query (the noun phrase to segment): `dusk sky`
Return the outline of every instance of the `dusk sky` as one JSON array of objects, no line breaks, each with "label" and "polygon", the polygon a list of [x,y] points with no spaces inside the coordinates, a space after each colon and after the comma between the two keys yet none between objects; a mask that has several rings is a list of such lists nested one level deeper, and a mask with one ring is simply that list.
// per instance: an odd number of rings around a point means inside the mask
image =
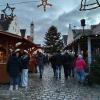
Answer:
[{"label": "dusk sky", "polygon": [[[0,5],[5,5],[5,6],[0,6],[0,10],[5,9],[6,3],[17,3],[27,1],[36,1],[38,2],[33,2],[22,4],[15,5],[11,5],[11,6],[16,8],[15,11],[20,28],[26,28],[27,30],[27,34],[31,33],[30,32],[30,24],[33,20],[35,27],[35,33],[34,31],[35,39],[35,43],[42,43],[43,45],[44,37],[44,36],[48,29],[51,25],[55,25],[58,29],[59,33],[60,31],[62,35],[68,33],[68,27],[70,23],[72,25],[72,29],[75,25],[77,29],[78,28],[80,27],[80,20],[84,18],[86,19],[86,27],[88,27],[92,24],[98,24],[100,21],[100,8],[94,9],[96,10],[84,11],[79,11],[80,4],[81,0],[49,0],[47,1],[53,5],[52,7],[47,7],[47,11],[45,12],[44,12],[42,7],[38,8],[37,9],[37,5],[41,3],[41,0],[0,0]],[[97,0],[86,0],[90,3],[92,3],[96,1]]]}]

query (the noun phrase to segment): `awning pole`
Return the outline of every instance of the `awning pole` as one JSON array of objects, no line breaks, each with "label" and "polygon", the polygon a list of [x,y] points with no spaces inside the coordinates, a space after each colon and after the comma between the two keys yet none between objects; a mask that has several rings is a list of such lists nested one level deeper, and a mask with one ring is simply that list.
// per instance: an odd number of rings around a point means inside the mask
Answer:
[{"label": "awning pole", "polygon": [[78,55],[81,54],[80,42],[79,44],[78,42]]},{"label": "awning pole", "polygon": [[91,37],[88,37],[88,42],[87,40],[88,44],[88,63],[90,67],[90,65],[92,60],[91,53]]}]

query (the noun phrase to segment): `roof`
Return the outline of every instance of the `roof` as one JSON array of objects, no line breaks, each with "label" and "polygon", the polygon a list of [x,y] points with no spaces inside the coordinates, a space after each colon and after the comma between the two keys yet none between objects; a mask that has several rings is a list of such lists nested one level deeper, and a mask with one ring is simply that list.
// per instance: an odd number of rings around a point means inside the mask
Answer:
[{"label": "roof", "polygon": [[78,39],[82,36],[87,36],[92,35],[92,30],[90,29],[85,29],[83,32],[83,29],[76,29],[72,30],[73,32],[73,36],[74,40]]},{"label": "roof", "polygon": [[9,27],[9,26],[13,20],[13,18],[7,17],[8,18],[5,17],[1,19],[0,20],[0,27],[1,25],[0,30],[7,31]]},{"label": "roof", "polygon": [[18,47],[21,48],[25,48],[26,49],[34,46],[34,47],[38,48],[37,45],[26,39],[18,35],[14,34],[8,32],[0,31],[0,38],[2,39],[13,40],[17,42],[22,42],[22,44]]},{"label": "roof", "polygon": [[91,26],[92,32],[92,34],[96,35],[100,35],[100,23],[97,25],[93,25]]},{"label": "roof", "polygon": [[22,37],[18,35],[8,32],[7,32],[0,30],[0,37],[2,35],[10,37],[13,37],[14,39],[14,37],[18,39],[21,39]]},{"label": "roof", "polygon": [[100,35],[100,23],[96,25],[91,25],[91,29],[84,29],[84,31],[83,33],[83,29],[75,29],[71,31],[73,31],[73,35],[75,36],[73,36],[75,40],[80,38],[82,36],[87,36]]}]

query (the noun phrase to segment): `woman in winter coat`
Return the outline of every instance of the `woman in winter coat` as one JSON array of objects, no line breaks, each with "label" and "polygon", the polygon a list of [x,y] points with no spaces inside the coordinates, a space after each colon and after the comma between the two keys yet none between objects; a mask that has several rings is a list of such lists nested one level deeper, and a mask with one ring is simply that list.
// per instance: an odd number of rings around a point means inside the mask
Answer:
[{"label": "woman in winter coat", "polygon": [[18,90],[19,78],[19,76],[21,71],[21,67],[20,64],[21,66],[20,62],[19,53],[18,51],[14,53],[11,54],[13,55],[10,55],[10,56],[7,63],[7,71],[9,75],[10,79],[10,86],[9,90],[11,90],[12,91],[15,85],[15,89]]},{"label": "woman in winter coat", "polygon": [[85,68],[86,70],[85,66],[86,68],[86,63],[82,57],[82,55],[78,55],[77,59],[75,63],[75,65],[76,77],[79,83],[83,83],[83,82],[85,78]]}]

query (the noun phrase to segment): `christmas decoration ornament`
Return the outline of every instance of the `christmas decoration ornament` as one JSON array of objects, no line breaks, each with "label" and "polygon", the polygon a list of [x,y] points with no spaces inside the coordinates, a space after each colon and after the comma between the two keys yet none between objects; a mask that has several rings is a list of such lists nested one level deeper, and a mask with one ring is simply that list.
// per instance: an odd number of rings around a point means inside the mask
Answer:
[{"label": "christmas decoration ornament", "polygon": [[36,7],[38,7],[43,6],[44,10],[45,12],[46,10],[46,6],[52,6],[52,4],[48,3],[48,0],[41,0],[42,3]]},{"label": "christmas decoration ornament", "polygon": [[5,14],[6,17],[14,17],[13,10],[14,12],[15,7],[10,7],[8,3],[7,4],[6,8],[1,11]]},{"label": "christmas decoration ornament", "polygon": [[99,7],[100,7],[100,4],[98,0],[93,1],[92,3],[88,3],[90,2],[87,0],[81,0],[81,4],[80,11],[90,10],[95,9]]}]

